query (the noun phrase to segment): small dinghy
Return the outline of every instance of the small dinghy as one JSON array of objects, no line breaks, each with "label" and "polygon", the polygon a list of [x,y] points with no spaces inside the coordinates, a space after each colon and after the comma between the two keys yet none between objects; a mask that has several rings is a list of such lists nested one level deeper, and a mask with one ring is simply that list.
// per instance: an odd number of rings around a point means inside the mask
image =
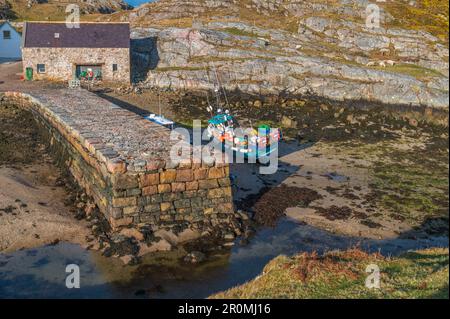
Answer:
[{"label": "small dinghy", "polygon": [[144,118],[146,119],[153,122],[168,128],[171,130],[173,130],[174,126],[174,122],[168,119],[161,115],[157,115],[152,113]]},{"label": "small dinghy", "polygon": [[144,118],[155,123],[163,126],[171,130],[175,129],[174,128],[174,122],[169,119],[165,118],[162,114],[161,109],[161,103],[160,96],[158,93],[158,101],[159,115],[152,113],[145,117]]}]

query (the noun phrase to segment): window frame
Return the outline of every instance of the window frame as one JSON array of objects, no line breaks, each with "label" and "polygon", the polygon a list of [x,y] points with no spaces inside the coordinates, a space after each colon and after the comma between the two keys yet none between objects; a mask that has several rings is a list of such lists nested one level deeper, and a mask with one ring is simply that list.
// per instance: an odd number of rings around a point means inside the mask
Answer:
[{"label": "window frame", "polygon": [[[39,74],[45,74],[46,72],[46,65],[43,63],[38,63],[36,66],[36,72]],[[42,69],[39,67],[43,66],[43,72]]]},{"label": "window frame", "polygon": [[113,63],[112,66],[112,70],[113,72],[117,72],[118,70],[118,64],[117,63]]},{"label": "window frame", "polygon": [[[12,36],[11,30],[3,30],[2,35],[3,35],[3,39],[5,40],[9,40],[13,37]],[[8,34],[8,36],[5,35]]]}]

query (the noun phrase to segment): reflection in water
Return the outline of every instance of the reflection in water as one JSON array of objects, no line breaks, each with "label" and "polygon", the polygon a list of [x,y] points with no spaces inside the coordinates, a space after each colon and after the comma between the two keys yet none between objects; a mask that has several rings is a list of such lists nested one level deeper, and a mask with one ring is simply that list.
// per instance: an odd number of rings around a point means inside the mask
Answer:
[{"label": "reflection in water", "polygon": [[[117,298],[204,298],[211,294],[243,283],[256,277],[270,259],[281,254],[290,255],[303,251],[317,251],[321,253],[327,250],[348,248],[357,245],[371,251],[380,251],[384,254],[397,254],[406,250],[430,247],[448,247],[448,239],[444,237],[418,240],[400,239],[378,241],[339,236],[305,225],[299,224],[286,218],[281,220],[275,228],[261,229],[246,247],[236,245],[230,252],[210,256],[208,262],[195,266],[182,263],[183,251],[158,254],[146,257],[141,265],[125,267],[119,259],[101,257],[99,252],[87,251],[76,245],[65,243],[20,251],[8,255],[0,254],[0,298]],[[81,289],[68,289],[65,285],[66,274],[65,270],[66,264],[76,264],[80,266],[81,278]]]}]

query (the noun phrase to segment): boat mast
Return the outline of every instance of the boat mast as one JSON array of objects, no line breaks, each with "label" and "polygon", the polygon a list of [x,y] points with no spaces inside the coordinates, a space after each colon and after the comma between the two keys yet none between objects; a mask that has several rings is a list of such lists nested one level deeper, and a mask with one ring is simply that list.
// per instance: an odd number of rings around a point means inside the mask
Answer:
[{"label": "boat mast", "polygon": [[217,71],[214,64],[213,64],[215,76],[220,90],[221,89],[222,89],[224,96],[226,104],[226,105],[229,109],[229,105],[227,95],[225,89],[221,84],[219,79]]},{"label": "boat mast", "polygon": [[159,114],[160,118],[162,115],[161,109],[160,96],[160,92],[158,92],[158,102]]}]

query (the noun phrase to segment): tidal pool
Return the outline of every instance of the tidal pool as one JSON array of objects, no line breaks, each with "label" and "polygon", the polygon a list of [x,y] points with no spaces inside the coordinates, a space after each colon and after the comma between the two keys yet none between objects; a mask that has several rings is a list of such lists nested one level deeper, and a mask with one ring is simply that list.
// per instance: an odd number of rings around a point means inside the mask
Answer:
[{"label": "tidal pool", "polygon": [[[247,246],[241,246],[237,243],[230,251],[210,255],[207,262],[197,265],[188,265],[182,261],[182,255],[177,251],[149,256],[143,260],[142,264],[135,266],[124,266],[120,260],[101,256],[99,252],[86,250],[77,245],[63,242],[54,245],[18,251],[10,254],[0,254],[0,298],[205,298],[212,294],[243,283],[257,276],[269,260],[281,254],[290,255],[305,251],[316,251],[320,253],[335,249],[342,249],[358,246],[369,251],[380,251],[383,255],[398,254],[407,250],[431,247],[448,247],[448,237],[437,237],[422,239],[365,240],[360,238],[344,237],[298,223],[288,218],[283,218],[277,224],[275,228],[261,228]],[[77,264],[80,268],[80,289],[68,289],[65,284],[67,274],[65,270],[68,264]]]}]

